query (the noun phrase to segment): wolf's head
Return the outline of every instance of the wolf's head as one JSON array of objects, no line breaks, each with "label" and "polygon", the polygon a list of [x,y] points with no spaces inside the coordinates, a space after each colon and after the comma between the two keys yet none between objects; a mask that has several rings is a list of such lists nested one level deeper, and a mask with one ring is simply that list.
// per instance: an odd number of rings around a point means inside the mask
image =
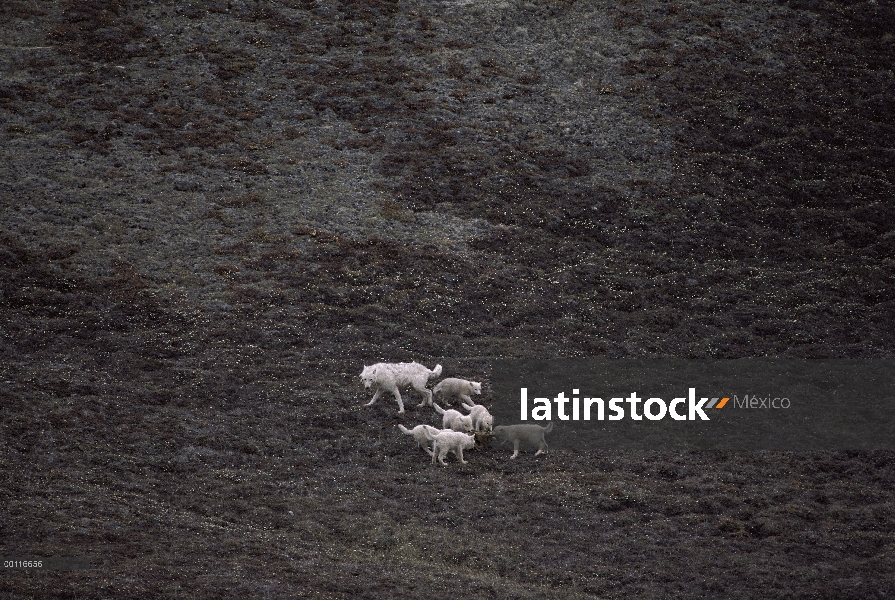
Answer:
[{"label": "wolf's head", "polygon": [[473,394],[480,395],[481,393],[481,383],[479,382],[474,382],[470,381],[471,386]]},{"label": "wolf's head", "polygon": [[365,387],[366,388],[370,388],[373,383],[374,378],[375,374],[375,365],[367,366],[365,365],[360,377]]},{"label": "wolf's head", "polygon": [[481,421],[483,428],[487,431],[492,431],[493,427],[493,417],[489,413],[484,416]]},{"label": "wolf's head", "polygon": [[465,436],[462,442],[462,449],[471,449],[475,447],[475,436],[470,434]]}]

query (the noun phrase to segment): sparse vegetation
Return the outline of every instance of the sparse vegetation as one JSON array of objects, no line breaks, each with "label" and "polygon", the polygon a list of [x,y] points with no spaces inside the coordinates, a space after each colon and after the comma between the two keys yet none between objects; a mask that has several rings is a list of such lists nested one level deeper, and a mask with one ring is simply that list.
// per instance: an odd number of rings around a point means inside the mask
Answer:
[{"label": "sparse vegetation", "polygon": [[433,410],[410,403],[402,421],[389,401],[370,407],[356,376],[366,362],[415,360],[486,382],[492,357],[891,357],[895,351],[894,106],[892,3],[811,1],[591,2],[208,1],[139,3],[88,0],[56,3],[0,2],[0,198],[0,549],[5,556],[93,555],[98,568],[87,572],[3,573],[0,596],[14,598],[274,597],[417,598],[454,588],[473,598],[887,598],[894,597],[892,452],[565,454],[519,457],[485,446],[442,469],[395,426],[439,422]]}]

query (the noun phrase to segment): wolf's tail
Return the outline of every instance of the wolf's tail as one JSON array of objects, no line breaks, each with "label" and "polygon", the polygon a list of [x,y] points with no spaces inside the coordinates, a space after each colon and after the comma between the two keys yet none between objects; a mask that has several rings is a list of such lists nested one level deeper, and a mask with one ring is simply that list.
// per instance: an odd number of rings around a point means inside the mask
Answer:
[{"label": "wolf's tail", "polygon": [[438,404],[433,402],[433,406],[437,413],[442,414],[442,416],[445,412],[445,410],[441,408]]},{"label": "wolf's tail", "polygon": [[401,424],[398,425],[398,426],[401,431],[405,434],[410,435],[412,435],[412,431],[410,430],[409,430]]},{"label": "wolf's tail", "polygon": [[545,434],[550,432],[552,431],[554,426],[554,422],[552,421],[545,427],[544,432]]},{"label": "wolf's tail", "polygon": [[462,402],[461,402],[460,406],[466,410],[468,412],[470,412],[472,410],[473,406],[468,405]]},{"label": "wolf's tail", "polygon": [[438,364],[437,364],[435,368],[431,370],[429,377],[430,379],[434,377],[438,377],[441,375],[442,371],[442,365]]}]

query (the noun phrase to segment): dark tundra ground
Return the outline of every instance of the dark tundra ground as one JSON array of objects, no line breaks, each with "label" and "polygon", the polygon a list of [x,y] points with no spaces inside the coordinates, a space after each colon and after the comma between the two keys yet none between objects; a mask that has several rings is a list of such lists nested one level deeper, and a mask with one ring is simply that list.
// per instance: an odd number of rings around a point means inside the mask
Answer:
[{"label": "dark tundra ground", "polygon": [[892,452],[828,453],[527,454],[511,462],[507,448],[468,453],[469,465],[434,466],[395,425],[437,421],[414,397],[403,419],[389,397],[370,407],[356,377],[365,363],[414,359],[486,383],[492,357],[892,357],[895,353],[895,59],[893,2],[758,1],[351,0],[127,2],[122,0],[0,1],[0,428],[0,552],[5,556],[95,556],[93,571],[0,573],[2,598],[424,598],[895,598],[895,475]]}]

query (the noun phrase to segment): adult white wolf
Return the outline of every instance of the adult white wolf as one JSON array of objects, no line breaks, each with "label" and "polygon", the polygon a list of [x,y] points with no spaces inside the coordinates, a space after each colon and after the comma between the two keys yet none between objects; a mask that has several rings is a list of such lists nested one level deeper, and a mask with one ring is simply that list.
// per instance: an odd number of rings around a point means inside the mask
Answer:
[{"label": "adult white wolf", "polygon": [[410,363],[379,363],[369,366],[365,365],[360,377],[367,389],[375,385],[376,391],[372,400],[365,405],[369,406],[376,402],[384,391],[389,391],[394,395],[399,407],[399,414],[404,414],[404,407],[399,388],[411,387],[424,395],[424,400],[419,406],[432,405],[432,392],[425,387],[429,379],[440,375],[442,371],[442,366],[438,365],[431,370],[416,362]]}]

